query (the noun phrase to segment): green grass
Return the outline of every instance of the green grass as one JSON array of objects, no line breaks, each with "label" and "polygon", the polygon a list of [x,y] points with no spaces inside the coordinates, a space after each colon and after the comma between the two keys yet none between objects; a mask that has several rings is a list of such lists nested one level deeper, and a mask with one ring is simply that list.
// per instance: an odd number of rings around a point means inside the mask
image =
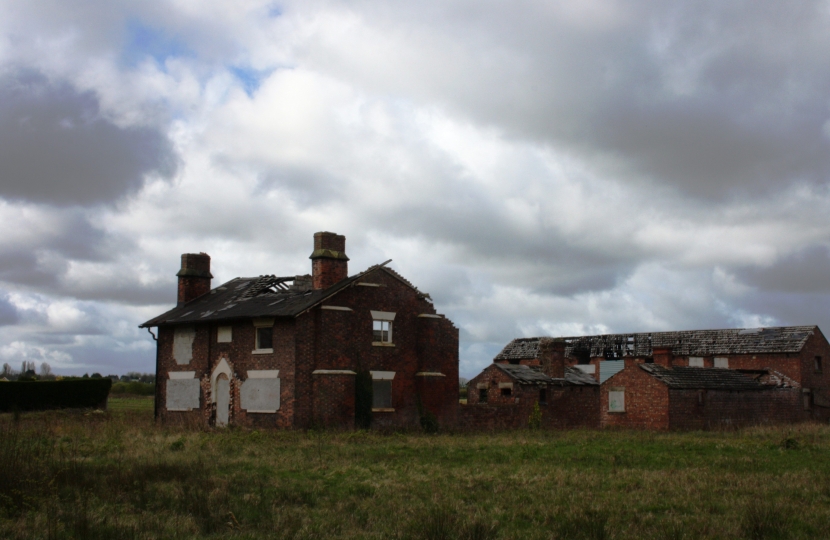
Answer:
[{"label": "green grass", "polygon": [[622,431],[517,432],[496,434],[346,433],[187,429],[155,426],[152,421],[152,399],[111,399],[108,412],[56,411],[23,414],[16,423],[13,415],[0,415],[0,538],[90,539],[151,538],[227,538],[568,539],[830,538],[830,426],[804,425],[786,428],[756,428],[735,432],[653,433]]}]

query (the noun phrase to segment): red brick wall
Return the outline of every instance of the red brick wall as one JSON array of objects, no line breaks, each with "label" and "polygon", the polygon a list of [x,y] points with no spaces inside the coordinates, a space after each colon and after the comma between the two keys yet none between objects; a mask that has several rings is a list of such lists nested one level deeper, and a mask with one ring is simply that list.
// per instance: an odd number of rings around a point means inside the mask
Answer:
[{"label": "red brick wall", "polygon": [[314,424],[321,427],[344,429],[354,429],[355,399],[355,375],[349,374],[314,374],[313,378],[314,398]]},{"label": "red brick wall", "polygon": [[[211,397],[210,376],[223,357],[227,360],[234,375],[230,378],[231,394],[231,408],[228,421],[235,424],[262,427],[290,427],[293,422],[295,401],[294,394],[294,321],[290,319],[277,319],[273,328],[274,354],[251,354],[255,347],[255,329],[250,319],[226,324],[207,324],[197,325],[193,348],[193,359],[189,365],[178,365],[172,357],[174,326],[164,326],[159,328],[159,361],[157,393],[160,420],[167,422],[198,422],[213,423],[214,413],[211,407]],[[280,387],[280,408],[276,414],[248,413],[240,408],[239,390],[242,382],[247,378],[247,370],[268,370],[279,369]],[[169,378],[168,373],[172,371],[196,371],[196,378],[200,379],[202,388],[200,399],[202,411],[182,412],[166,410],[166,382]],[[217,343],[217,331],[220,326],[232,326],[232,341],[228,343]]]},{"label": "red brick wall", "polygon": [[312,286],[315,290],[327,288],[348,277],[348,265],[347,261],[339,259],[321,258],[312,260]]},{"label": "red brick wall", "polygon": [[[501,391],[498,387],[499,383],[512,383],[513,379],[495,364],[491,364],[478,375],[469,381],[467,387],[468,391],[467,402],[468,405],[479,405],[479,384],[487,384],[487,405],[511,405],[515,404],[517,395],[511,393],[510,397],[502,396]],[[518,390],[518,385],[514,383],[514,390]]]},{"label": "red brick wall", "polygon": [[[196,378],[201,379],[207,376],[209,368],[208,361],[208,325],[195,325],[196,334],[193,345],[193,358],[189,364],[183,365],[177,364],[173,357],[174,326],[161,326],[158,330],[158,360],[156,394],[156,400],[159,420],[166,423],[179,424],[198,424],[203,422],[203,411],[195,410],[189,412],[181,411],[167,411],[166,404],[167,383],[170,371],[195,371]],[[200,403],[204,405],[207,401],[204,390],[200,397]]]},{"label": "red brick wall", "polygon": [[[667,386],[653,378],[643,370],[632,360],[625,360],[625,368],[602,384],[600,396],[600,422],[603,427],[614,427],[662,430],[669,429],[669,395]],[[609,389],[618,387],[625,388],[625,412],[609,412]]]},{"label": "red brick wall", "polygon": [[[349,308],[353,311],[329,310],[317,308],[297,319],[297,395],[300,402],[307,396],[310,404],[314,397],[310,383],[312,371],[341,369],[396,372],[392,383],[392,406],[395,412],[375,412],[372,423],[379,427],[411,427],[419,425],[419,405],[424,405],[436,415],[440,423],[451,423],[456,413],[458,389],[458,331],[449,320],[417,317],[421,314],[436,314],[434,307],[414,290],[381,269],[364,277],[361,281],[381,285],[374,287],[356,285],[347,288],[323,304],[330,306]],[[393,325],[393,346],[374,346],[372,332],[372,310],[396,313]],[[306,427],[311,418],[311,408],[307,412],[304,405],[298,405],[295,427]],[[441,373],[445,377],[419,377],[415,374],[425,371]]]},{"label": "red brick wall", "polygon": [[694,429],[734,428],[755,425],[791,423],[806,420],[809,416],[803,409],[800,397],[800,389],[776,389],[753,391],[697,390],[686,390],[670,389],[669,394],[670,405],[669,412],[671,429],[689,430]]},{"label": "red brick wall", "polygon": [[[468,396],[467,405],[459,405],[457,428],[464,430],[514,429],[528,427],[528,421],[535,404],[539,401],[541,387],[536,385],[521,385],[514,381],[510,376],[492,363],[477,376],[468,382]],[[599,386],[559,386],[549,385],[545,388],[547,399],[545,404],[539,404],[542,415],[542,427],[548,429],[582,427],[599,428],[599,404],[600,390]],[[479,391],[477,387],[479,383],[489,384],[487,404],[479,402]],[[514,382],[510,398],[502,395],[497,383]]]}]

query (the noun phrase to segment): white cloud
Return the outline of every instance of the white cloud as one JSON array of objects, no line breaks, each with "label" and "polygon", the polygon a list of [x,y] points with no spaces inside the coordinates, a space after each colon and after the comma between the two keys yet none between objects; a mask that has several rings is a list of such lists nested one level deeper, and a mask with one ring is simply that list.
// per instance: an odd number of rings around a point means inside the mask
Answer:
[{"label": "white cloud", "polygon": [[808,297],[826,291],[830,158],[826,8],[769,1],[746,6],[717,3],[586,2],[490,4],[461,0],[390,5],[382,2],[194,2],[175,0],[142,3],[85,1],[73,5],[47,0],[0,4],[0,77],[25,69],[96,99],[106,125],[167,136],[179,165],[169,176],[146,170],[139,184],[113,190],[104,203],[25,197],[0,199],[0,222],[9,233],[0,238],[0,286],[11,307],[0,329],[4,358],[44,358],[65,369],[153,370],[153,340],[135,326],[173,304],[179,253],[210,252],[217,283],[239,275],[308,273],[312,232],[329,229],[345,234],[353,272],[392,257],[394,267],[434,297],[436,308],[461,326],[462,375],[472,376],[512,337],[791,323],[830,323],[830,312]]}]

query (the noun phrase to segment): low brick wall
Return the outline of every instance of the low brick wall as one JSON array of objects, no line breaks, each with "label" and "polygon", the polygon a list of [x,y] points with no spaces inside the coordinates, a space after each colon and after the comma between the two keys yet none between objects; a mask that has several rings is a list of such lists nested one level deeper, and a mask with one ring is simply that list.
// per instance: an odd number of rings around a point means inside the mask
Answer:
[{"label": "low brick wall", "polygon": [[[564,386],[564,387],[547,387],[547,404],[539,404],[542,415],[541,427],[545,429],[590,428],[599,428],[599,412],[600,390],[599,386]],[[516,385],[515,402],[508,404],[497,404],[483,403],[464,405],[459,405],[456,429],[463,431],[493,431],[526,428],[531,414],[538,400],[539,392],[537,387]]]},{"label": "low brick wall", "polygon": [[809,420],[809,411],[804,410],[801,390],[797,388],[754,391],[686,390],[669,390],[669,413],[671,429],[685,430],[700,429],[736,428],[745,426],[792,423]]}]

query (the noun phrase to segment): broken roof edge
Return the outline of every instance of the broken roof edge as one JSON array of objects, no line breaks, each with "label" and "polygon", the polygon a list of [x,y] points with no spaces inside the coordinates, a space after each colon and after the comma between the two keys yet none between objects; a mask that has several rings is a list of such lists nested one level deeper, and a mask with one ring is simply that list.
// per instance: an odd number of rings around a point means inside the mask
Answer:
[{"label": "broken roof edge", "polygon": [[[321,296],[313,302],[303,307],[299,312],[282,314],[266,315],[270,317],[283,318],[296,318],[320,305],[366,276],[376,271],[381,270],[415,292],[421,297],[430,301],[429,295],[422,292],[410,282],[394,270],[385,266],[393,260],[389,259],[382,263],[371,266],[365,270],[354,275],[346,278],[326,289],[320,290]],[[180,306],[178,305],[139,325],[138,328],[147,328],[158,327],[162,325],[176,325],[193,324],[197,322],[192,320],[178,321],[166,319],[168,315],[189,305],[204,300],[205,296],[212,294],[221,289],[231,287],[240,282],[249,282],[267,276],[257,277],[236,277],[212,289],[206,293]],[[211,318],[209,322],[216,322],[245,320],[251,317],[244,315],[233,315],[226,318],[216,319]],[[249,298],[241,298],[242,302]]]}]

